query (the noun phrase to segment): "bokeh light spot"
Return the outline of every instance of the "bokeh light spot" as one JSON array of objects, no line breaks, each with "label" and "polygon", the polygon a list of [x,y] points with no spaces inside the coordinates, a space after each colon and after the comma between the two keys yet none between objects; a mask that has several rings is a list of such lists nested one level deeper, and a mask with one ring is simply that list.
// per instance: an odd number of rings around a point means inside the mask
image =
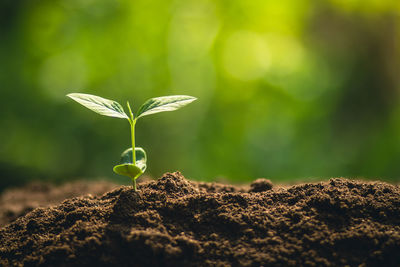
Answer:
[{"label": "bokeh light spot", "polygon": [[263,36],[253,32],[241,31],[233,34],[227,39],[225,45],[222,57],[224,70],[233,77],[237,79],[246,81],[261,78],[266,72],[270,66],[270,53],[265,39]]},{"label": "bokeh light spot", "polygon": [[47,59],[41,68],[41,72],[39,78],[39,82],[41,86],[49,95],[56,99],[64,99],[65,95],[73,91],[81,91],[85,86],[87,81],[86,76],[86,65],[83,57],[76,53],[72,52],[65,52]]}]

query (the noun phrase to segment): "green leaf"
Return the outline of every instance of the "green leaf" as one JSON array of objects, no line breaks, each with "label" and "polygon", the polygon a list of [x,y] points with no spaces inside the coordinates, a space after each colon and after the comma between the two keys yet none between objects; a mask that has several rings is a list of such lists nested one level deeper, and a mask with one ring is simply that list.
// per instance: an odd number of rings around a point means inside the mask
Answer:
[{"label": "green leaf", "polygon": [[138,167],[132,164],[121,164],[114,166],[113,171],[118,174],[121,175],[127,176],[135,180],[136,179],[143,174],[143,171]]},{"label": "green leaf", "polygon": [[[143,148],[139,147],[135,147],[136,165],[137,166],[144,172],[146,169],[147,156],[146,153]],[[123,164],[128,164],[126,163],[133,164],[132,149],[133,148],[129,148],[125,150],[121,155],[120,163]]]},{"label": "green leaf", "polygon": [[196,100],[197,98],[191,96],[181,95],[171,95],[173,96],[168,96],[152,98],[146,101],[140,108],[137,113],[136,117],[138,118],[152,114],[168,111],[173,111],[178,109]]},{"label": "green leaf", "polygon": [[118,102],[99,97],[94,95],[77,93],[72,93],[67,95],[67,96],[89,109],[99,114],[112,117],[123,118],[129,119],[124,111],[122,106]]},{"label": "green leaf", "polygon": [[147,165],[146,166],[147,157],[145,151],[141,148],[136,146],[135,151],[136,159],[136,163],[134,164],[133,165],[132,148],[129,148],[122,153],[121,156],[120,164],[113,167],[114,172],[118,174],[127,176],[133,178],[131,179],[136,179],[145,172]]}]

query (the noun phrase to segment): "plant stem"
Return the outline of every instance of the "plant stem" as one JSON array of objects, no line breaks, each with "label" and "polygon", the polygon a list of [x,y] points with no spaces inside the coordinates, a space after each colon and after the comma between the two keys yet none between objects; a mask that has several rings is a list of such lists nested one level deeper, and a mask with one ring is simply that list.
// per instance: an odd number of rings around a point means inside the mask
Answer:
[{"label": "plant stem", "polygon": [[[133,119],[131,123],[131,129],[132,147],[132,164],[136,166],[136,161],[135,144],[135,129],[136,119]],[[135,177],[131,177],[133,184],[134,191],[137,191],[136,181]]]},{"label": "plant stem", "polygon": [[[136,166],[136,162],[135,143],[135,129],[136,119],[133,114],[130,106],[129,101],[127,101],[127,105],[129,112],[130,117],[129,121],[131,126],[131,132],[132,150],[132,163],[135,167]],[[133,187],[136,192],[137,190],[136,181],[135,177],[131,177],[133,183]]]},{"label": "plant stem", "polygon": [[136,161],[135,144],[135,129],[136,119],[134,119],[133,121],[132,119],[131,126],[131,132],[132,148],[132,162],[133,160],[132,165],[133,163],[136,167]]},{"label": "plant stem", "polygon": [[[127,105],[129,112],[130,117],[129,121],[131,126],[131,131],[132,149],[132,164],[136,166],[136,162],[135,145],[135,129],[136,119],[135,119],[130,106],[129,101],[127,101]],[[134,177],[131,178],[134,179]]]},{"label": "plant stem", "polygon": [[136,179],[132,178],[133,185],[134,191],[138,191],[137,188],[136,183]]}]

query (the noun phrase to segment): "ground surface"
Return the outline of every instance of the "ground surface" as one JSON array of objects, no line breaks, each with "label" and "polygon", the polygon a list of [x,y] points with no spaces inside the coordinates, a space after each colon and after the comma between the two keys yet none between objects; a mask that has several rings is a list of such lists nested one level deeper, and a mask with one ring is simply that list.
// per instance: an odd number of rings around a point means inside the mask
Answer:
[{"label": "ground surface", "polygon": [[27,185],[21,188],[15,188],[9,189],[0,194],[0,227],[5,225],[26,214],[36,208],[41,207],[45,207],[61,203],[64,200],[70,198],[89,194],[96,195],[101,195],[119,186],[118,185],[107,181],[76,181],[67,183],[60,186],[56,186],[48,183],[35,182]]},{"label": "ground surface", "polygon": [[0,229],[0,265],[91,266],[302,266],[358,266],[400,266],[400,190],[398,186],[382,183],[370,183],[340,179],[332,179],[328,182],[298,185],[285,188],[272,186],[267,180],[257,180],[248,189],[216,184],[190,182],[178,173],[164,175],[160,180],[141,184],[137,193],[129,187],[120,187],[101,196],[90,195],[68,199],[58,205],[45,208],[38,208]]}]

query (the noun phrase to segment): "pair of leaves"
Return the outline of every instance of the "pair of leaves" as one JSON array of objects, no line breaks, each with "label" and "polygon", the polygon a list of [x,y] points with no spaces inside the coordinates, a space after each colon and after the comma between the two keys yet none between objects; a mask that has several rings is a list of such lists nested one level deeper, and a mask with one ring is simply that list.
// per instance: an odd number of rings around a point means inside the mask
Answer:
[{"label": "pair of leaves", "polygon": [[[125,118],[129,120],[129,116],[125,113],[123,108],[118,102],[100,97],[88,94],[74,93],[66,95],[82,105],[95,112],[102,115],[107,116],[119,118]],[[173,111],[178,109],[196,100],[196,98],[191,96],[181,95],[171,95],[173,96],[168,96],[152,98],[146,101],[139,109],[136,115],[136,119],[145,116],[161,112],[169,111]]]},{"label": "pair of leaves", "polygon": [[145,172],[147,165],[146,166],[147,157],[145,152],[143,148],[137,147],[136,146],[135,151],[136,160],[135,164],[133,161],[133,157],[132,148],[129,148],[122,153],[121,156],[120,164],[115,166],[114,165],[113,171],[118,174],[127,176],[133,178],[131,179],[136,179]]},{"label": "pair of leaves", "polygon": [[[67,95],[69,97],[89,109],[99,114],[112,117],[128,119],[130,123],[134,125],[134,121],[141,117],[161,112],[176,110],[196,100],[195,97],[183,95],[176,95],[152,98],[146,101],[139,109],[134,119],[128,102],[129,117],[125,112],[122,106],[118,102],[93,95],[77,93],[72,93]],[[121,163],[112,169],[118,174],[127,176],[135,180],[146,170],[146,163],[147,159],[145,151],[141,148],[135,148],[135,162],[133,162],[133,156],[132,147],[124,151],[121,156]]]}]

